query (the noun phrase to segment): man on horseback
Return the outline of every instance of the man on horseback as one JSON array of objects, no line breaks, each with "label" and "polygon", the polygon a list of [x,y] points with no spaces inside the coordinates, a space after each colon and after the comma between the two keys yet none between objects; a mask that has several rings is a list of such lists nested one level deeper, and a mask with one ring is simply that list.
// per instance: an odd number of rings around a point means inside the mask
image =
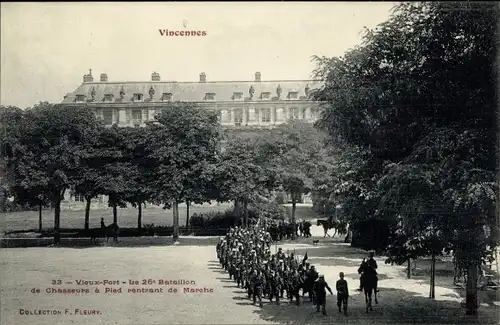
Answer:
[{"label": "man on horseback", "polygon": [[[378,268],[376,260],[374,258],[374,252],[370,251],[368,256],[368,260],[364,259],[363,260],[358,270],[358,272],[361,276],[360,277],[360,286],[358,290],[358,291],[362,291],[363,289],[363,275],[366,271],[370,271],[377,275],[377,273],[376,269]],[[377,278],[376,276],[377,280],[378,282],[378,276]],[[371,269],[366,269],[369,268]]]},{"label": "man on horseback", "polygon": [[366,308],[366,312],[371,311],[372,309],[372,292],[375,296],[375,303],[377,304],[378,281],[377,272],[376,270],[377,266],[376,262],[373,257],[374,253],[370,251],[368,260],[364,259],[358,270],[361,275],[361,287],[365,294]]}]

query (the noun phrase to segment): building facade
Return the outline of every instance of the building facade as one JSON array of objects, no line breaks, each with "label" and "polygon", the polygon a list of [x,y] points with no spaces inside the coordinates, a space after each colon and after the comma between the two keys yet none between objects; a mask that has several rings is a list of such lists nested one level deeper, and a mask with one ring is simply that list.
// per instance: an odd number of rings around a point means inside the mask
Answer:
[{"label": "building facade", "polygon": [[[154,120],[155,115],[161,112],[166,103],[179,101],[192,103],[199,107],[218,111],[221,125],[229,130],[249,130],[267,128],[271,128],[275,125],[283,123],[290,119],[298,119],[314,123],[319,117],[319,103],[310,99],[312,91],[320,87],[323,82],[316,80],[263,80],[260,72],[255,73],[253,80],[247,81],[208,81],[205,73],[200,73],[198,82],[187,82],[161,81],[160,73],[152,72],[150,81],[140,82],[121,82],[109,81],[107,74],[101,73],[99,81],[95,81],[91,71],[83,76],[83,83],[71,93],[65,95],[61,104],[84,106],[91,110],[109,126],[116,124],[122,127],[143,127],[147,121]],[[80,208],[84,203],[81,197],[73,195],[70,190],[65,201],[68,208]],[[106,197],[97,200],[102,205],[107,205]]]}]

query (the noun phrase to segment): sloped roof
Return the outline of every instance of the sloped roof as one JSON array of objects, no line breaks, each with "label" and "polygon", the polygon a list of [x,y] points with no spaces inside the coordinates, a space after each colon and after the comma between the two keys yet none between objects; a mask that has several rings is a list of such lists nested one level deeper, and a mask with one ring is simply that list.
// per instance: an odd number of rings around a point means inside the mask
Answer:
[{"label": "sloped roof", "polygon": [[[135,82],[84,82],[74,91],[65,97],[62,103],[74,103],[77,95],[85,95],[85,101],[91,101],[93,91],[95,93],[94,102],[103,102],[106,94],[113,94],[112,102],[121,103],[133,102],[133,98],[134,94],[142,94],[145,102],[150,100],[150,89],[154,88],[153,102],[161,102],[164,93],[171,93],[173,101],[182,101],[193,102],[204,101],[207,93],[215,93],[215,101],[232,101],[234,93],[243,93],[243,97],[247,99],[250,97],[250,89],[253,85],[254,92],[253,97],[254,100],[259,100],[262,93],[266,92],[270,93],[269,99],[277,98],[277,90],[278,86],[282,89],[280,99],[287,99],[289,92],[298,92],[298,99],[305,99],[307,86],[311,90],[315,89],[321,86],[322,82],[315,80],[278,80],[274,81],[225,81],[203,82],[183,82],[161,81]],[[123,99],[120,94],[123,87],[124,93]]]}]

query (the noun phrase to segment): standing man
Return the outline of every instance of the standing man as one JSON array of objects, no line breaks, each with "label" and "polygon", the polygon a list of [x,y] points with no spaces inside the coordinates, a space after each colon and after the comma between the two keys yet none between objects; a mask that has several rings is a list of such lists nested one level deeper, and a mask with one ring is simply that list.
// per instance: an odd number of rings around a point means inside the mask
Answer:
[{"label": "standing man", "polygon": [[339,275],[340,279],[336,282],[337,296],[337,304],[339,312],[339,313],[342,312],[342,306],[343,304],[344,313],[347,317],[347,300],[349,295],[348,290],[348,286],[347,282],[344,278],[344,273],[340,271]]},{"label": "standing man", "polygon": [[320,307],[321,305],[323,315],[326,315],[326,290],[330,291],[331,296],[333,293],[331,289],[326,282],[324,278],[324,275],[319,275],[319,277],[315,282],[313,288],[315,294],[316,302],[316,308],[318,313],[320,311]]},{"label": "standing man", "polygon": [[307,275],[308,287],[307,293],[308,291],[310,302],[311,300],[315,306],[316,304],[315,293],[314,289],[314,285],[319,276],[318,272],[316,270],[314,265],[311,265],[309,271]]}]

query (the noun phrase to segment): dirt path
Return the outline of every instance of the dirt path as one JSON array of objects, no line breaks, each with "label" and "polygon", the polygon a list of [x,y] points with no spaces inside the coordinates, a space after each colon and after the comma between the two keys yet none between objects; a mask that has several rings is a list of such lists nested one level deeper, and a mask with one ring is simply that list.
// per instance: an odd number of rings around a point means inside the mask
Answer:
[{"label": "dirt path", "polygon": [[[32,324],[247,324],[333,324],[337,323],[370,324],[400,324],[411,323],[446,324],[497,324],[499,308],[492,305],[482,305],[479,318],[465,318],[459,303],[461,299],[459,294],[446,285],[437,285],[435,302],[427,298],[429,289],[427,278],[406,279],[404,268],[386,265],[379,258],[380,288],[379,303],[368,317],[364,310],[364,300],[354,289],[359,285],[357,267],[364,253],[338,242],[332,243],[321,239],[318,245],[303,244],[283,245],[284,250],[295,251],[297,255],[303,256],[307,250],[311,262],[322,272],[333,289],[339,271],[346,273],[353,299],[349,302],[350,314],[347,319],[335,311],[335,296],[328,296],[328,317],[319,316],[309,302],[297,307],[286,303],[279,307],[266,301],[263,308],[252,306],[241,291],[217,265],[214,246],[103,247],[79,249],[57,248],[0,249],[1,324],[15,325]],[[47,288],[89,289],[90,293],[46,293]],[[32,312],[43,309],[60,311],[61,315],[20,315],[24,310]],[[195,285],[160,285],[159,279],[195,281]],[[118,281],[118,284],[78,285],[75,281],[80,279],[98,281]],[[163,293],[132,293],[127,290],[140,288],[163,289]],[[213,292],[183,293],[183,287],[207,290]],[[98,315],[81,315],[74,309],[98,311]],[[103,293],[106,287],[114,289],[122,288],[122,293]],[[145,285],[130,285],[128,280],[146,281]],[[52,285],[53,280],[62,280],[62,285]],[[168,292],[168,288],[177,288],[177,293]],[[40,293],[32,293],[31,289],[40,289]],[[313,235],[322,230],[314,228]],[[148,285],[148,278],[155,282]]]}]

